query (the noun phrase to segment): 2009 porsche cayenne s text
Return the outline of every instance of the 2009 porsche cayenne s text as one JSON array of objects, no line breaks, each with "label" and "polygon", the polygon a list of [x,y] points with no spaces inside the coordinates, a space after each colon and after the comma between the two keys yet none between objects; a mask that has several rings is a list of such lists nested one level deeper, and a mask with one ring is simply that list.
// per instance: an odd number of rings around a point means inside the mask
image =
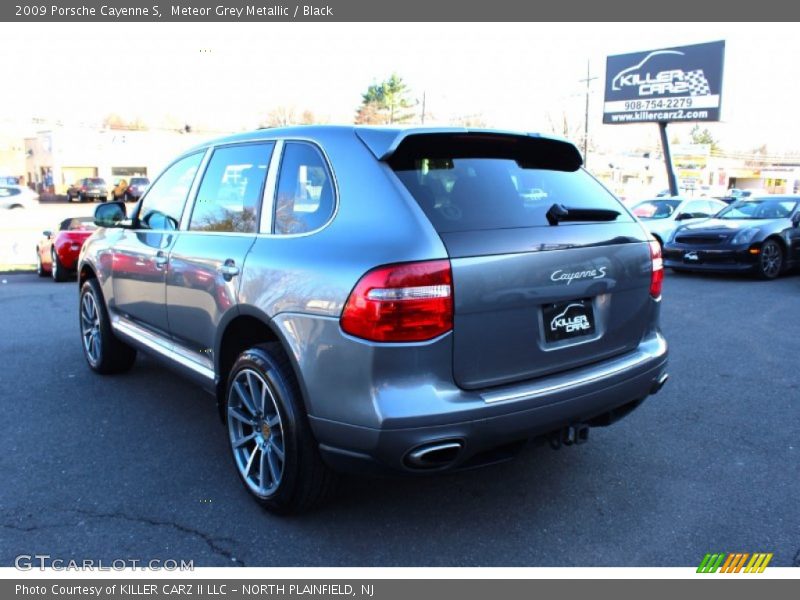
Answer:
[{"label": "2009 porsche cayenne s text", "polygon": [[316,126],[258,131],[222,139],[186,152],[167,167],[127,216],[124,203],[108,203],[96,209],[97,231],[83,247],[79,265],[81,343],[90,368],[105,375],[130,369],[138,349],[159,357],[216,396],[235,467],[247,491],[276,513],[306,509],[328,495],[336,471],[422,473],[475,466],[505,457],[527,439],[550,434],[552,442],[584,442],[590,426],[608,425],[631,411],[666,381],[667,346],[658,326],[663,271],[659,246],[616,199],[581,168],[580,153],[568,142],[535,135],[459,129],[394,129]]}]

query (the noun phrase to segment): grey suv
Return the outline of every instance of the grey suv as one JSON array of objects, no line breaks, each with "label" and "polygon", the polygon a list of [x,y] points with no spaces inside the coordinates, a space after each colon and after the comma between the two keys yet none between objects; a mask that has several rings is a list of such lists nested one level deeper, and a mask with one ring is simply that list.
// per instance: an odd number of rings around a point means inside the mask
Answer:
[{"label": "grey suv", "polygon": [[426,473],[481,465],[506,458],[529,438],[548,435],[554,445],[585,442],[590,426],[608,425],[634,409],[666,382],[667,346],[658,326],[663,271],[658,244],[614,197],[581,168],[579,151],[567,142],[536,135],[457,129],[387,129],[317,126],[256,131],[219,140],[187,152],[165,169],[128,216],[123,202],[98,206],[95,217],[100,228],[83,246],[79,268],[81,341],[90,368],[105,375],[130,369],[138,349],[160,358],[216,396],[238,473],[248,491],[271,511],[304,510],[329,494],[336,471]]}]

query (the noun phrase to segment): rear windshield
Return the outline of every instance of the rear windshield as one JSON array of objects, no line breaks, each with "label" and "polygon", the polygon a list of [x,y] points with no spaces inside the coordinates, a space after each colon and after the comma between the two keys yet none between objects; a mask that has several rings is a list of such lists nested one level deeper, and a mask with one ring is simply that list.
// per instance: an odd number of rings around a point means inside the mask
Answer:
[{"label": "rear windshield", "polygon": [[133,185],[145,185],[149,183],[149,180],[146,178],[136,177],[134,177],[130,179],[130,184]]},{"label": "rear windshield", "polygon": [[[546,213],[555,204],[561,204],[568,208],[589,209],[608,209],[618,211],[617,222],[632,221],[618,201],[601,185],[582,169],[567,171],[523,167],[516,160],[503,158],[420,158],[400,168],[395,168],[396,174],[419,204],[439,233],[462,231],[549,226]],[[561,226],[575,224],[562,222]]]},{"label": "rear windshield", "polygon": [[92,178],[88,180],[90,184],[97,185],[104,185],[105,183],[104,179],[100,178]]}]

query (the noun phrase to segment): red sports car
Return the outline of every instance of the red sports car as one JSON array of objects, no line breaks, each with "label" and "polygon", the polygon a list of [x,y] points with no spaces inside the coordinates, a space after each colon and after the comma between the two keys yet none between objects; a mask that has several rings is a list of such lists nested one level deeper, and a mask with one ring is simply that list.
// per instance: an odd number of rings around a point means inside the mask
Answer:
[{"label": "red sports car", "polygon": [[56,282],[64,282],[74,273],[81,248],[84,242],[96,229],[92,217],[78,217],[61,220],[57,231],[44,231],[43,236],[36,246],[37,258],[37,272],[39,276],[44,277],[50,274]]}]

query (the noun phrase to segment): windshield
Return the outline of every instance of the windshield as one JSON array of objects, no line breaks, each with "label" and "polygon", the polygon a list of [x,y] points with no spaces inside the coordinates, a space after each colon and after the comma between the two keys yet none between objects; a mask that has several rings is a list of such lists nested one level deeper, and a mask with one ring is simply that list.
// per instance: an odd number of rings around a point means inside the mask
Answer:
[{"label": "windshield", "polygon": [[665,219],[672,216],[681,202],[681,200],[663,199],[647,200],[639,203],[632,208],[633,215],[641,219]]},{"label": "windshield", "polygon": [[92,178],[88,180],[89,184],[94,185],[105,185],[105,183],[104,179],[100,178]]},{"label": "windshield", "polygon": [[137,177],[132,177],[130,180],[130,185],[145,185],[149,184],[149,180],[147,178]]},{"label": "windshield", "polygon": [[730,205],[718,214],[716,218],[725,219],[767,219],[788,218],[797,205],[797,201],[786,199],[772,199],[762,198],[760,199],[738,201]]},{"label": "windshield", "polygon": [[77,217],[75,218],[69,218],[62,221],[59,225],[58,229],[62,231],[94,231],[96,228],[93,217]]}]

